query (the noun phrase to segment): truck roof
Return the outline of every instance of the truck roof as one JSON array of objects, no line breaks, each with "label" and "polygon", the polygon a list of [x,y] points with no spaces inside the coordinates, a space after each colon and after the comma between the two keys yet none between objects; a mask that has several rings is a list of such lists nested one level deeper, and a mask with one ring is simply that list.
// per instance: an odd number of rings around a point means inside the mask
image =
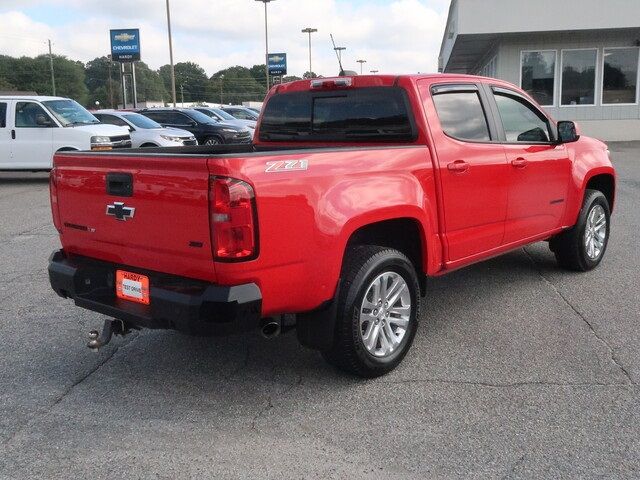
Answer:
[{"label": "truck roof", "polygon": [[413,82],[418,80],[425,79],[462,80],[488,80],[488,77],[481,77],[472,75],[443,73],[429,73],[427,74],[413,74],[393,75],[389,74],[381,75],[377,75],[339,76],[299,80],[287,83],[276,85],[271,89],[270,93],[280,93],[309,90],[313,81],[329,81],[327,82],[342,80],[349,82],[349,86],[358,87],[392,86],[402,79],[408,79]]},{"label": "truck roof", "polygon": [[5,100],[32,100],[41,101],[62,100],[69,100],[69,98],[65,97],[52,96],[30,95],[1,95],[0,99]]}]

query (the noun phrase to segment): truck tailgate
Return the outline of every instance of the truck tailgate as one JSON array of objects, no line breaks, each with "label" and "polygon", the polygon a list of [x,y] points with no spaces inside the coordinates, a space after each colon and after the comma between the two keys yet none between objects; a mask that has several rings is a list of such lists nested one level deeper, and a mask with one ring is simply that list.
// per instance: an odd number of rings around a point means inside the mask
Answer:
[{"label": "truck tailgate", "polygon": [[[209,208],[208,202],[209,178],[206,159],[202,157],[136,156],[75,154],[56,154],[52,179],[55,185],[62,245],[67,253],[82,255],[118,264],[215,282],[215,274],[210,241]],[[127,192],[127,182],[131,182],[131,193]]]}]

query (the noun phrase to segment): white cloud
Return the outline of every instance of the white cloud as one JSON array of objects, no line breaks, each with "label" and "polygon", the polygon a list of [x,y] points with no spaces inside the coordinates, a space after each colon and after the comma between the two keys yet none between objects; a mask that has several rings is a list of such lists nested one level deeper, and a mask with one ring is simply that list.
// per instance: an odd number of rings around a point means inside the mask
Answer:
[{"label": "white cloud", "polygon": [[[269,31],[270,51],[288,53],[289,73],[300,75],[308,69],[307,36],[299,31],[309,25],[320,30],[312,35],[314,71],[324,75],[333,75],[338,71],[337,63],[328,33],[333,33],[337,43],[347,47],[343,57],[344,68],[358,70],[357,58],[366,58],[365,70],[376,69],[383,73],[407,73],[436,71],[439,46],[446,19],[448,0],[391,0],[387,2],[353,3],[343,0],[278,0],[269,4]],[[113,0],[106,2],[99,0],[29,0],[4,2],[0,8],[0,53],[17,56],[38,54],[46,51],[46,38],[53,38],[55,52],[85,61],[107,53],[109,47],[108,32],[110,28],[140,27],[143,59],[153,67],[168,63],[168,51],[164,2],[159,0]],[[172,21],[174,37],[174,58],[176,62],[191,60],[201,64],[209,74],[233,64],[248,66],[264,62],[264,6],[252,0],[172,0]],[[32,10],[39,7],[56,7],[71,12],[66,20],[62,15],[49,25],[29,18],[21,6],[26,3]]]}]

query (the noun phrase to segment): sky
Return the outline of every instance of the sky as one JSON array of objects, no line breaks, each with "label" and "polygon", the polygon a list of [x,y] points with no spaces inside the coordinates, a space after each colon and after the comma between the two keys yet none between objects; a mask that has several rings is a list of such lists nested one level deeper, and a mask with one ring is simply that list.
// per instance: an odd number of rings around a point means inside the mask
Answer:
[{"label": "sky", "polygon": [[[308,26],[319,29],[312,36],[313,70],[320,75],[328,76],[337,74],[338,66],[329,35],[333,33],[337,45],[347,47],[343,54],[343,68],[359,71],[358,59],[365,59],[364,72],[377,69],[381,73],[436,72],[438,53],[446,21],[449,0],[275,0],[268,4],[269,36],[269,50],[273,53],[287,52],[289,74],[301,76],[308,68],[308,36],[300,31]],[[109,53],[109,28],[140,28],[142,59],[153,68],[169,63],[165,0],[0,0],[0,54],[15,56],[33,56],[48,52],[47,39],[52,39],[54,52],[84,62]],[[264,62],[264,5],[254,0],[171,0],[174,62],[193,61],[201,65],[209,75],[230,66],[239,65],[248,67]]]}]

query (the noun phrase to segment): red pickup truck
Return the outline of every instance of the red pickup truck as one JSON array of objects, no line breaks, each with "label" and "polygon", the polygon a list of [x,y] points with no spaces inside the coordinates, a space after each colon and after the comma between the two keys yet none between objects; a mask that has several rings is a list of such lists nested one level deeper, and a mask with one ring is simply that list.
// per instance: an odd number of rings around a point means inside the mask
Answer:
[{"label": "red pickup truck", "polygon": [[131,328],[164,328],[209,336],[257,329],[268,337],[294,327],[301,344],[320,350],[330,363],[360,376],[378,376],[391,370],[404,358],[416,332],[422,298],[428,294],[426,279],[545,239],[562,267],[586,272],[599,264],[607,247],[616,178],[605,143],[579,135],[573,122],[552,120],[524,91],[497,79],[436,73],[432,75],[343,77],[305,80],[275,86],[268,94],[252,145],[147,149],[117,152],[61,152],[56,154],[50,184],[53,217],[63,248],[50,257],[49,272],[52,289],[82,307],[113,317],[100,336],[94,332],[91,347],[107,342],[113,330],[121,333]]}]

